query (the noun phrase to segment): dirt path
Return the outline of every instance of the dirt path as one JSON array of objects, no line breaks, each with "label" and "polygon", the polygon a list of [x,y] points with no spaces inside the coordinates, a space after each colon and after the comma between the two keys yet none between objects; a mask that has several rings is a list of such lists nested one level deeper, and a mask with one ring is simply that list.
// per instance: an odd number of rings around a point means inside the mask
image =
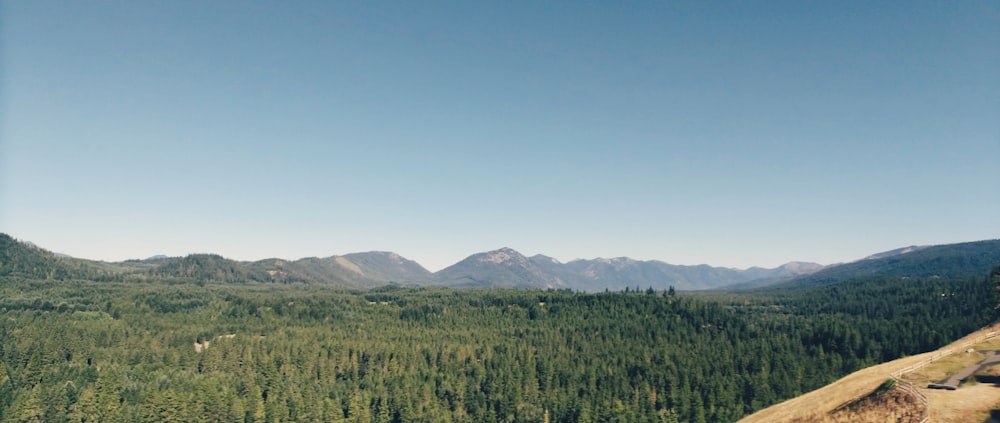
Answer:
[{"label": "dirt path", "polygon": [[988,422],[996,422],[986,414],[978,419],[971,417],[987,413],[988,409],[984,411],[984,405],[1000,404],[1000,389],[997,385],[984,383],[974,383],[959,387],[962,381],[972,376],[983,368],[1000,362],[1000,355],[995,351],[988,351],[983,353],[987,356],[976,363],[969,365],[938,383],[934,386],[950,386],[958,390],[922,389],[928,400],[928,406],[930,413],[930,420],[936,422],[965,422],[975,420]]},{"label": "dirt path", "polygon": [[996,351],[985,352],[986,357],[977,363],[968,366],[944,380],[936,384],[957,388],[963,380],[971,376],[977,372],[982,368],[993,364],[1000,363],[1000,355],[996,355]]}]

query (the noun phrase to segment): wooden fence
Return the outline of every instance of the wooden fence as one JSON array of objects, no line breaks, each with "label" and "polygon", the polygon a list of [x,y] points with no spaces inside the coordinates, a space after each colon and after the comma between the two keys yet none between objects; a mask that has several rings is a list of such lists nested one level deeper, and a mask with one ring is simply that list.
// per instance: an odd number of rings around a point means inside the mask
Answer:
[{"label": "wooden fence", "polygon": [[938,351],[930,357],[912,365],[891,373],[890,376],[895,382],[897,386],[914,395],[923,406],[924,411],[923,418],[919,423],[925,423],[929,421],[929,407],[927,397],[918,389],[910,383],[901,379],[901,376],[924,367],[942,358],[957,352],[965,350],[969,346],[977,344],[1000,335],[1000,331],[992,331],[958,345],[950,349]]}]

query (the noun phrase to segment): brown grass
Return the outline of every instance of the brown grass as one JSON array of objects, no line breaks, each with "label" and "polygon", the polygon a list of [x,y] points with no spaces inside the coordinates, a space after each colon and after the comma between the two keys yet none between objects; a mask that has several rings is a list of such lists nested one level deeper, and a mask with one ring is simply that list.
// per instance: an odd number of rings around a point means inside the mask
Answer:
[{"label": "brown grass", "polygon": [[928,407],[930,411],[930,421],[937,423],[984,422],[989,416],[989,410],[996,408],[1000,400],[1000,389],[993,384],[964,384],[958,391],[935,390],[922,390],[928,399]]},{"label": "brown grass", "polygon": [[[860,400],[870,394],[892,374],[934,356],[937,352],[928,352],[860,370],[824,387],[759,411],[740,420],[744,423],[765,422],[831,422],[850,421],[863,422],[862,418],[875,417],[832,413],[839,406]],[[987,411],[1000,400],[990,402],[990,396],[971,398],[969,404],[956,407],[953,413],[935,413],[936,408],[941,411],[947,401],[944,397],[939,401],[931,401],[929,393],[934,393],[937,399],[939,391],[920,389],[928,398],[932,421],[970,421],[975,412],[969,407]],[[958,355],[969,355],[964,359],[975,358],[964,352],[944,357],[933,364],[919,371],[923,371],[943,361],[942,368],[921,376],[926,379],[937,376],[954,367],[962,368],[953,358]],[[987,333],[1000,329],[1000,323],[965,336],[940,350],[955,349]],[[955,414],[963,414],[965,420],[948,420]],[[899,405],[909,409],[911,402],[899,400]],[[899,410],[900,415],[912,414],[907,410]],[[964,387],[958,391],[946,391],[956,393],[965,391],[968,387]],[[985,343],[1000,343],[1000,340],[994,339]],[[913,376],[907,375],[903,378],[909,380]],[[896,421],[886,419],[871,421]],[[992,389],[999,394],[1000,389]],[[943,379],[946,375],[934,381]],[[993,386],[980,384],[979,386]],[[973,407],[972,402],[978,404]]]},{"label": "brown grass", "polygon": [[767,422],[821,421],[837,407],[858,399],[871,393],[895,371],[919,362],[924,359],[930,357],[932,353],[926,353],[866,368],[851,374],[831,384],[824,387],[767,408],[757,412],[739,421],[744,423]]},{"label": "brown grass", "polygon": [[911,392],[898,388],[894,388],[880,393],[874,393],[852,402],[837,411],[806,420],[798,420],[803,423],[808,422],[849,423],[861,422],[865,423],[872,422],[920,423],[924,416],[924,403]]}]

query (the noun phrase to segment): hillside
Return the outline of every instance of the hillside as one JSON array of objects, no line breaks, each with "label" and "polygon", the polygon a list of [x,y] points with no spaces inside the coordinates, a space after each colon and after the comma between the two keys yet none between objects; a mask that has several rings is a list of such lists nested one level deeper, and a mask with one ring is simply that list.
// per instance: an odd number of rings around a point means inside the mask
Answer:
[{"label": "hillside", "polygon": [[162,264],[157,265],[148,271],[149,276],[153,278],[174,278],[192,281],[209,281],[223,283],[236,283],[265,282],[270,281],[267,273],[256,270],[242,263],[227,259],[215,254],[193,254],[185,257],[164,260]]},{"label": "hillside", "polygon": [[874,276],[887,277],[948,277],[987,274],[1000,260],[1000,239],[982,241],[901,249],[886,253],[880,253],[858,261],[828,267],[811,274],[798,277],[779,286],[787,287],[821,285],[851,279],[869,278]]},{"label": "hillside", "polygon": [[344,255],[343,258],[353,263],[372,281],[380,285],[385,283],[406,284],[421,284],[433,279],[432,273],[416,262],[392,252],[375,251],[364,253],[352,253]]},{"label": "hillside", "polygon": [[66,280],[71,279],[96,279],[123,272],[133,271],[139,268],[123,264],[118,265],[61,256],[30,243],[19,241],[4,233],[0,233],[0,276],[29,278],[34,279]]},{"label": "hillside", "polygon": [[[741,423],[810,422],[880,422],[886,419],[873,419],[870,415],[883,414],[887,411],[897,411],[897,415],[905,414],[906,410],[885,410],[884,402],[873,408],[858,407],[853,410],[843,406],[863,402],[868,398],[877,397],[879,388],[892,375],[933,359],[946,360],[953,351],[964,351],[971,346],[975,347],[987,335],[1000,331],[1000,323],[974,332],[936,350],[899,359],[862,369],[821,388],[761,410],[740,420]],[[934,421],[956,422],[979,421],[971,413],[990,411],[1000,400],[1000,391],[979,405],[968,405],[959,413],[970,413],[957,416],[947,415],[942,409],[949,408],[939,401],[953,401],[957,395],[950,395],[948,399],[930,397],[930,411],[922,402],[899,404],[895,406],[910,408],[913,415],[932,415]],[[925,384],[915,386],[922,394],[935,396],[954,393],[942,391],[932,392],[924,388]]]},{"label": "hillside", "polygon": [[368,252],[318,258],[313,257],[290,261],[278,259],[262,260],[251,264],[266,271],[276,283],[297,283],[327,285],[344,287],[365,288],[393,284],[407,285],[420,283],[431,278],[431,273],[417,263],[390,252]]}]

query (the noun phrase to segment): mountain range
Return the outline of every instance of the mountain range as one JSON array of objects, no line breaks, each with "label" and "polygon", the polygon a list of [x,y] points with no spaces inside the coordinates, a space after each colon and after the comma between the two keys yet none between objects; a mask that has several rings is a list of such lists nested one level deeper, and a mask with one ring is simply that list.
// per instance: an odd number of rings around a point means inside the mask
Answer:
[{"label": "mountain range", "polygon": [[771,269],[756,267],[743,270],[705,265],[676,265],[654,260],[646,261],[627,258],[576,260],[565,263],[544,255],[525,256],[509,248],[475,254],[434,274],[413,261],[391,252],[374,251],[321,258],[312,257],[292,261],[274,258],[250,262],[235,261],[213,254],[194,254],[183,257],[156,256],[146,259],[111,263],[60,256],[29,243],[18,241],[5,234],[0,234],[0,276],[19,276],[43,279],[144,280],[173,280],[181,282],[314,284],[363,289],[386,285],[475,288],[564,289],[584,291],[619,290],[628,288],[665,290],[671,287],[679,290],[742,289],[788,284],[817,284],[878,274],[891,276],[984,275],[1000,261],[1000,240],[983,241],[935,246],[910,246],[872,255],[854,262],[828,266],[813,263],[793,262]]}]

